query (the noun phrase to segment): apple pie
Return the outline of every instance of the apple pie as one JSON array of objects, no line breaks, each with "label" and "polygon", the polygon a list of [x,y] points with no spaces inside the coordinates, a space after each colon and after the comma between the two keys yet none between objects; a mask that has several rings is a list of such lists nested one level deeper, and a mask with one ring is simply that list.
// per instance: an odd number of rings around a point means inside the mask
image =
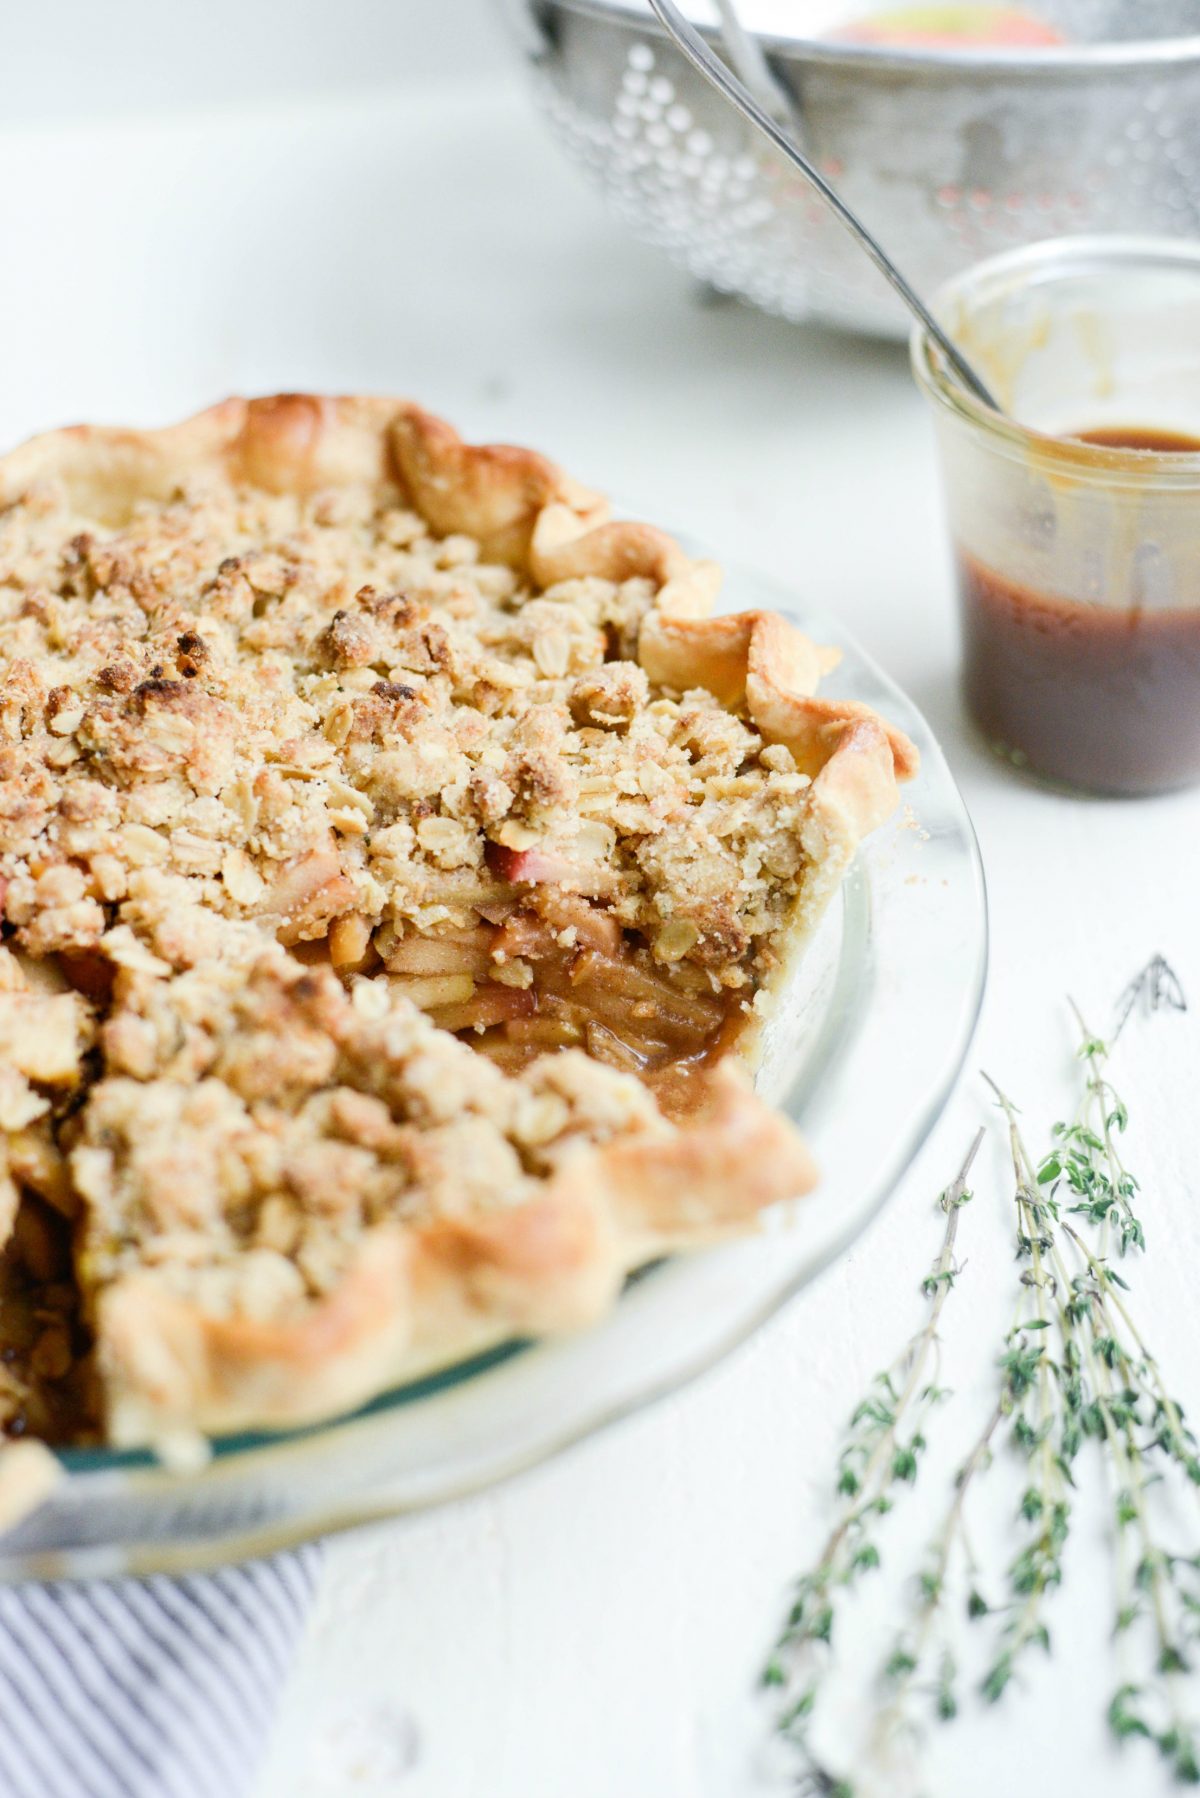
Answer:
[{"label": "apple pie", "polygon": [[0,459],[0,1403],[6,1434],[127,1444],[315,1420],[505,1338],[577,1328],[604,1313],[629,1270],[664,1252],[747,1228],[766,1205],[804,1193],[816,1177],[795,1129],[756,1097],[748,1075],[758,1030],[863,836],[891,813],[917,758],[910,742],[865,706],[817,694],[835,658],[773,613],[713,614],[720,574],[650,526],[611,519],[604,501],[528,450],[465,444],[447,424],[402,401],[288,396],[223,404],[172,429],[56,431]]}]

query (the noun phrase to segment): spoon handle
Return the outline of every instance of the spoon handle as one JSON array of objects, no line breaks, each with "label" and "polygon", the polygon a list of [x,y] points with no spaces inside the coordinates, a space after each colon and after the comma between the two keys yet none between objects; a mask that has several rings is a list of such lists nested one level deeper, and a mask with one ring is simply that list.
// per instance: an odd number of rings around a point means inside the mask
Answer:
[{"label": "spoon handle", "polygon": [[788,135],[704,41],[671,0],[649,0],[652,7],[682,55],[807,178],[846,230],[850,232],[940,350],[964,387],[991,409],[1002,412],[993,395],[868,229]]},{"label": "spoon handle", "polygon": [[759,38],[743,26],[734,0],[715,0],[726,59],[733,73],[768,115],[799,148],[803,149],[803,139],[797,128],[796,110],[791,99],[771,69]]}]

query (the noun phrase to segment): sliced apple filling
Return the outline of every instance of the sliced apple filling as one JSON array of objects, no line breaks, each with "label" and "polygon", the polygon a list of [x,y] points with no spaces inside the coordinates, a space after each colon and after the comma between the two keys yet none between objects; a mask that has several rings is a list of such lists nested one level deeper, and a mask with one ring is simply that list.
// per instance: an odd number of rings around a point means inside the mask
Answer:
[{"label": "sliced apple filling", "polygon": [[654,1081],[669,1068],[704,1063],[729,1050],[748,1015],[747,991],[722,987],[701,969],[686,963],[662,965],[636,933],[624,930],[608,912],[580,897],[549,889],[524,899],[500,922],[436,937],[403,939],[386,959],[386,969],[403,992],[443,1028],[461,1034],[505,1068],[518,1069],[549,1049],[582,1048],[599,1061]]},{"label": "sliced apple filling", "polygon": [[53,958],[40,964],[0,946],[0,1433],[12,1437],[28,1435],[56,1442],[80,1438],[91,1422],[90,1376],[72,1266],[72,1231],[79,1210],[62,1146],[73,1130],[80,1088],[95,1034],[89,1001],[71,989],[68,972]]},{"label": "sliced apple filling", "polygon": [[71,1226],[66,1217],[26,1187],[16,1211],[11,1233],[0,1254],[0,1433],[9,1437],[33,1436],[54,1443],[77,1442],[95,1435],[96,1423],[89,1340],[80,1315],[80,1298],[73,1271]]}]

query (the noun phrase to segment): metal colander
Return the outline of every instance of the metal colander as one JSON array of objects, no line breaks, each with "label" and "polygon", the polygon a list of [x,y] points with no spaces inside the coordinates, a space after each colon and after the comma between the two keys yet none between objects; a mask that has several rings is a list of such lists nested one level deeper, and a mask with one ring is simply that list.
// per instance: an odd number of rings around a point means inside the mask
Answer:
[{"label": "metal colander", "polygon": [[[789,99],[793,127],[804,146],[925,294],[968,264],[1008,247],[1059,235],[1096,231],[1200,235],[1200,7],[1195,0],[1034,0],[1032,9],[1067,40],[1061,47],[1031,51],[914,51],[760,33],[772,71]],[[676,52],[643,0],[505,0],[530,58],[539,95],[555,131],[637,235],[663,248],[703,282],[793,319],[814,318],[878,334],[901,335],[908,321],[885,283],[806,187],[740,120]],[[770,14],[814,15],[809,0],[785,8],[776,1]],[[740,9],[748,26],[758,23],[749,0]],[[713,23],[696,5],[695,23]]]}]

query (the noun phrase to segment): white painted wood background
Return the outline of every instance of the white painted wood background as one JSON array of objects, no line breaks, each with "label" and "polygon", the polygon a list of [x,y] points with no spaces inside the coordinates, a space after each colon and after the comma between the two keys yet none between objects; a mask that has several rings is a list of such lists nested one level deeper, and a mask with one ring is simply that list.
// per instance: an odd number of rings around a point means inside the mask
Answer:
[{"label": "white painted wood background", "polygon": [[[921,1319],[916,1287],[939,1235],[932,1204],[987,1109],[976,1066],[1006,1081],[1039,1131],[1072,1102],[1067,991],[1100,1023],[1129,975],[1161,948],[1200,1006],[1198,795],[1117,804],[1052,797],[1002,772],[964,729],[955,692],[956,636],[929,427],[899,350],[787,326],[733,306],[705,308],[655,253],[630,243],[549,144],[478,0],[396,0],[373,67],[336,57],[337,35],[312,26],[309,53],[271,79],[269,12],[283,31],[288,7],[245,7],[238,71],[202,45],[189,64],[178,18],[143,47],[145,77],[71,86],[52,80],[51,29],[16,20],[0,117],[1,438],[81,417],[160,423],[230,392],[312,387],[409,392],[476,433],[532,442],[657,520],[694,532],[839,614],[925,709],[947,748],[979,828],[992,896],[992,969],[981,1034],[958,1093],[908,1179],[854,1250],[740,1353],[695,1387],[505,1489],[430,1517],[331,1544],[319,1603],[278,1726],[258,1798],[739,1798],[752,1792],[764,1721],[749,1692],[787,1586],[827,1527],[829,1475],[841,1426],[862,1386]],[[1102,1506],[1084,1494],[1067,1552],[1068,1587],[1051,1605],[1055,1652],[1026,1690],[932,1738],[922,1780],[929,1798],[1150,1798],[1166,1788],[1148,1751],[1112,1752],[1100,1716],[1114,1681]],[[1200,1404],[1196,1013],[1130,1026],[1119,1067],[1134,1116],[1129,1159],[1143,1177],[1150,1255],[1137,1272],[1136,1303],[1183,1401]],[[991,1362],[1011,1306],[1010,1218],[1001,1141],[992,1131],[962,1228],[967,1269],[947,1311],[946,1364],[960,1395],[939,1419],[929,1465],[883,1545],[894,1569],[913,1562],[992,1387]],[[864,1595],[841,1658],[865,1679],[894,1608],[882,1583]],[[848,1752],[858,1727],[850,1702],[832,1718],[830,1753]],[[137,0],[109,8],[131,43],[150,15]],[[93,7],[58,5],[62,30],[89,15],[82,46],[97,57]],[[237,61],[237,18],[214,9]],[[369,32],[373,8],[358,0],[345,13]]]}]

